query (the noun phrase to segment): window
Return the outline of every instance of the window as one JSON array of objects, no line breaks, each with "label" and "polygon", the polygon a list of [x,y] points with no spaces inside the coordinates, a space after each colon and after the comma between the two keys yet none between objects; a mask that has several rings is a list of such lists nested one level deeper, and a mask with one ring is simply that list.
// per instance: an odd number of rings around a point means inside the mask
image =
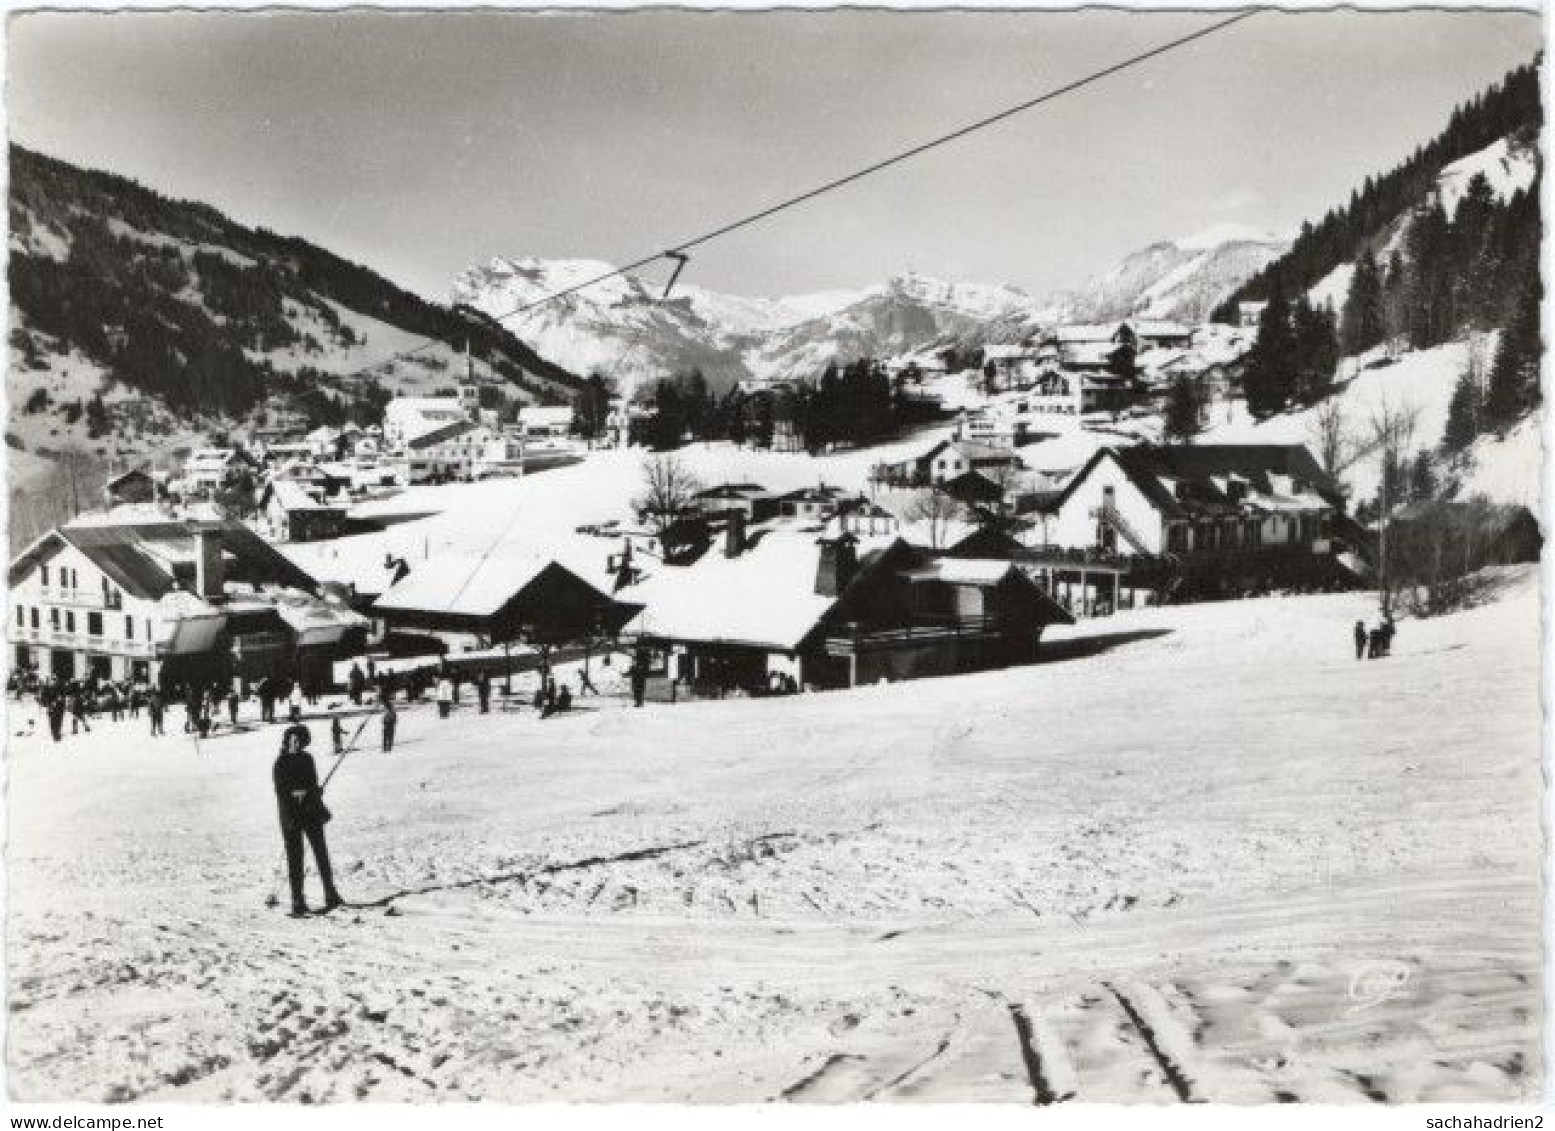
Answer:
[{"label": "window", "polygon": [[50,624],[51,628],[57,630],[60,626],[60,610],[57,608],[52,608],[49,610],[50,616]]},{"label": "window", "polygon": [[30,608],[30,626],[34,629],[40,628],[40,610],[36,607]]},{"label": "window", "polygon": [[40,567],[40,580],[42,585],[46,587],[50,584],[50,579],[49,566],[46,564]]},{"label": "window", "polygon": [[125,638],[128,640],[135,640],[134,625],[134,621],[132,616],[126,615],[124,619],[125,625]]},{"label": "window", "polygon": [[25,610],[22,606],[18,605],[16,609],[16,619],[18,627],[25,627]]},{"label": "window", "polygon": [[103,618],[100,612],[92,611],[87,613],[87,631],[89,635],[99,637],[103,635]]},{"label": "window", "polygon": [[75,619],[73,611],[66,610],[64,615],[65,619],[65,628],[67,632],[75,632]]}]

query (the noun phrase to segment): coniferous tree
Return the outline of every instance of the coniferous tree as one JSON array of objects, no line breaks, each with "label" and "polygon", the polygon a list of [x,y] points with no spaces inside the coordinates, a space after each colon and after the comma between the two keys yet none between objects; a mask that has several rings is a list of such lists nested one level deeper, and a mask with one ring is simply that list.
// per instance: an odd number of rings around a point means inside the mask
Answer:
[{"label": "coniferous tree", "polygon": [[1204,428],[1205,397],[1198,381],[1190,377],[1177,380],[1168,393],[1163,412],[1163,434],[1167,442],[1190,443]]},{"label": "coniferous tree", "polygon": [[1339,357],[1339,344],[1332,314],[1326,307],[1316,307],[1304,296],[1300,296],[1292,310],[1290,340],[1294,356],[1295,378],[1294,396],[1303,404],[1315,404],[1331,392]]},{"label": "coniferous tree", "polygon": [[1468,447],[1481,430],[1482,401],[1483,393],[1471,369],[1466,367],[1458,380],[1450,401],[1442,442],[1443,448],[1450,453],[1456,453]]},{"label": "coniferous tree", "polygon": [[1542,300],[1542,287],[1536,273],[1523,287],[1502,337],[1488,378],[1484,409],[1484,427],[1500,431],[1507,428],[1538,403],[1540,398],[1539,377],[1541,352],[1540,327],[1540,304]]},{"label": "coniferous tree", "polygon": [[1277,285],[1260,316],[1259,328],[1244,371],[1243,384],[1248,409],[1255,417],[1264,417],[1281,411],[1289,404],[1296,385],[1294,344],[1291,321],[1291,307]]},{"label": "coniferous tree", "polygon": [[1360,354],[1381,342],[1386,333],[1386,323],[1382,279],[1372,252],[1368,251],[1356,263],[1348,290],[1340,332],[1343,352],[1348,355]]}]

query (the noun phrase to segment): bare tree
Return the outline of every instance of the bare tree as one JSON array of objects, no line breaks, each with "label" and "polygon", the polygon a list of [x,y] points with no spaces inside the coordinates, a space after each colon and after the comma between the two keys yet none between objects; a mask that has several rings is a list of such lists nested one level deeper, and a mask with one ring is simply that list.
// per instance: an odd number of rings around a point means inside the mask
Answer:
[{"label": "bare tree", "polygon": [[643,469],[643,492],[633,502],[633,507],[651,526],[655,534],[661,537],[691,504],[702,485],[679,456],[670,454],[648,458]]},{"label": "bare tree", "polygon": [[1420,409],[1414,404],[1394,404],[1385,396],[1371,411],[1368,423],[1369,449],[1377,453],[1380,465],[1378,558],[1378,578],[1382,611],[1385,617],[1391,613],[1393,590],[1389,561],[1388,528],[1392,511],[1397,501],[1393,496],[1397,485],[1392,480],[1399,477],[1413,454]]},{"label": "bare tree", "polygon": [[909,523],[925,523],[931,548],[941,549],[950,523],[959,518],[962,512],[962,506],[955,498],[935,487],[917,493],[903,508],[902,517]]},{"label": "bare tree", "polygon": [[1309,434],[1318,451],[1319,460],[1323,468],[1336,482],[1352,466],[1360,454],[1341,400],[1338,396],[1331,396],[1320,403],[1311,415],[1309,426]]}]

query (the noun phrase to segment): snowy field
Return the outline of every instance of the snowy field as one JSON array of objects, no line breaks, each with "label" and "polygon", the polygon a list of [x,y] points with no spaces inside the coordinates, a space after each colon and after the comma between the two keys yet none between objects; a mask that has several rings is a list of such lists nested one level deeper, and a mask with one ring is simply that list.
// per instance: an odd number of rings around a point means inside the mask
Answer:
[{"label": "snowy field", "polygon": [[330,841],[348,909],[299,921],[266,906],[281,854],[268,775],[279,728],[195,742],[175,733],[150,741],[141,722],[108,723],[59,747],[16,736],[9,745],[10,1081],[16,1098],[151,1100],[887,1100],[1337,1102],[1532,1098],[1541,1075],[1539,673],[1537,577],[1505,574],[1495,603],[1433,622],[1403,622],[1392,659],[1351,660],[1349,625],[1374,611],[1361,594],[1143,610],[1064,630],[1040,666],[794,699],[631,708],[590,699],[571,717],[404,711],[396,751],[352,754],[331,789]]}]

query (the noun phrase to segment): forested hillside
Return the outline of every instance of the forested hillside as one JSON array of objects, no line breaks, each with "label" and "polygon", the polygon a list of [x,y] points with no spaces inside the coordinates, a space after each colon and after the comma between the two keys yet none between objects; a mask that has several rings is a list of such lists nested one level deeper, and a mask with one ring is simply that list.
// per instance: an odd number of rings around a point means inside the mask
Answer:
[{"label": "forested hillside", "polygon": [[[458,353],[467,345],[483,372],[500,380],[520,400],[564,401],[578,385],[574,375],[543,359],[484,314],[435,305],[399,288],[377,274],[307,242],[241,226],[205,204],[173,200],[125,178],[85,169],[13,146],[10,151],[10,285],[13,310],[11,397],[33,398],[25,374],[43,372],[62,356],[100,371],[103,382],[151,396],[176,414],[242,419],[259,411],[293,409],[312,422],[369,417],[392,390],[447,385]],[[438,339],[432,348],[366,375],[361,372],[423,339]]]},{"label": "forested hillside", "polygon": [[1487,366],[1465,373],[1442,446],[1449,454],[1464,448],[1482,433],[1505,431],[1539,403],[1541,223],[1538,143],[1542,120],[1536,65],[1517,69],[1501,83],[1455,111],[1446,129],[1395,169],[1366,183],[1317,224],[1306,224],[1289,252],[1270,264],[1217,311],[1217,317],[1231,321],[1243,300],[1266,301],[1245,380],[1249,409],[1261,416],[1321,400],[1329,392],[1336,360],[1386,346],[1388,352],[1429,349],[1476,332],[1496,331],[1496,349]]}]

